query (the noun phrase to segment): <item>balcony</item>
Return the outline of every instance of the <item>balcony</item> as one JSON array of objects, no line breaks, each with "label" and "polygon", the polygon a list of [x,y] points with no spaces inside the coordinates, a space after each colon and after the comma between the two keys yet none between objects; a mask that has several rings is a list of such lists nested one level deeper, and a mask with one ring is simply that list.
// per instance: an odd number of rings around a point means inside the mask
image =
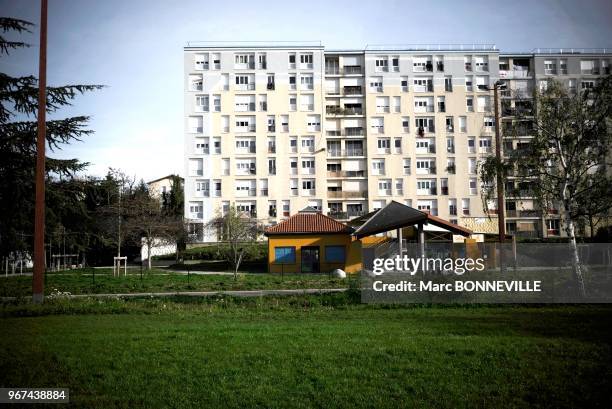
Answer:
[{"label": "balcony", "polygon": [[250,82],[247,84],[236,84],[236,91],[253,91],[255,88],[255,84],[254,82]]},{"label": "balcony", "polygon": [[428,83],[424,85],[420,85],[416,84],[413,86],[414,92],[420,93],[425,92],[433,92],[434,90],[433,84],[432,83]]},{"label": "balcony", "polygon": [[343,73],[346,75],[355,75],[362,74],[362,67],[358,65],[354,65],[350,66],[351,65],[345,65],[343,68]]},{"label": "balcony", "polygon": [[345,136],[364,136],[364,129],[361,127],[346,127],[345,130]]},{"label": "balcony", "polygon": [[362,87],[360,86],[347,86],[343,87],[343,95],[362,95]]},{"label": "balcony", "polygon": [[435,133],[435,127],[432,123],[432,125],[426,126],[427,127],[419,126],[417,129],[417,136],[419,136],[423,137],[426,132],[429,133]]},{"label": "balcony", "polygon": [[337,149],[329,150],[328,153],[328,157],[357,157],[364,156],[364,150],[355,148],[356,149],[347,149],[343,150],[341,149]]},{"label": "balcony", "polygon": [[331,178],[353,177],[365,177],[365,173],[364,169],[359,171],[329,171],[327,172],[327,176]]},{"label": "balcony", "polygon": [[328,216],[339,220],[344,220],[348,219],[348,214],[347,212],[339,211],[331,211],[327,213]]},{"label": "balcony", "polygon": [[532,77],[532,73],[527,69],[522,69],[518,68],[520,69],[506,70],[500,70],[499,73],[501,79],[525,79],[531,77]]},{"label": "balcony", "polygon": [[360,198],[365,197],[365,193],[360,191],[340,191],[342,190],[331,191],[327,190],[327,196],[330,198]]}]

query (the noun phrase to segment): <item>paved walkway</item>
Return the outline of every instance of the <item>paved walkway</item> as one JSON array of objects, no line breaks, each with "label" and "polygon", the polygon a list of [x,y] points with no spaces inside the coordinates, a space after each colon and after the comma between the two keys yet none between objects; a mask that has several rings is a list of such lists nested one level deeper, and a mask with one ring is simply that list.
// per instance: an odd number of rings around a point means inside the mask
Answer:
[{"label": "paved walkway", "polygon": [[[60,296],[66,298],[127,298],[150,297],[190,296],[199,297],[206,297],[220,295],[225,295],[239,297],[256,297],[274,295],[281,295],[279,296],[292,295],[315,294],[346,292],[348,289],[344,288],[334,288],[330,289],[288,289],[266,290],[246,290],[224,291],[205,291],[183,292],[160,292],[138,293],[95,294],[79,294]],[[10,301],[18,299],[19,297],[1,297],[1,301]],[[30,297],[20,297],[24,300]]]}]

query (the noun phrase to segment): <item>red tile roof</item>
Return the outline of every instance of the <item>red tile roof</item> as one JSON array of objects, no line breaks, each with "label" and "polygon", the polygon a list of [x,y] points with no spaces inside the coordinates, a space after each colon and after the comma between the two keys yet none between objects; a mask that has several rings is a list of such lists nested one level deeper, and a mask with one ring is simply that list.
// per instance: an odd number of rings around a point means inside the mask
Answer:
[{"label": "red tile roof", "polygon": [[278,224],[267,228],[265,232],[266,235],[283,234],[310,233],[316,234],[317,233],[323,234],[336,233],[351,233],[353,229],[346,225],[318,212],[301,212],[292,216]]}]

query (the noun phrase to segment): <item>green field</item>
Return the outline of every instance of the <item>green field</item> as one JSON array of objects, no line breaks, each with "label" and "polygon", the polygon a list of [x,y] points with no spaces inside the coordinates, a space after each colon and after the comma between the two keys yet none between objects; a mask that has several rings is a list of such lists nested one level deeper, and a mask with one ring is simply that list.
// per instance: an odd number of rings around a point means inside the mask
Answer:
[{"label": "green field", "polygon": [[210,407],[233,408],[254,407],[269,408],[302,407],[335,408],[434,407],[439,408],[486,407],[609,408],[611,404],[612,309],[605,306],[497,307],[470,306],[458,307],[399,307],[359,305],[356,291],[340,294],[239,299],[225,297],[124,300],[55,300],[43,306],[14,303],[0,304],[0,385],[5,386],[69,387],[73,406],[87,408],[195,408]]},{"label": "green field", "polygon": [[[167,270],[154,269],[149,272],[145,271],[142,276],[137,270],[130,270],[127,276],[113,277],[111,269],[84,269],[67,272],[47,273],[45,287],[46,295],[55,292],[67,292],[74,294],[117,293],[161,292],[243,290],[278,289],[323,288],[344,288],[348,286],[348,281],[331,278],[323,274],[287,274],[283,275],[263,273],[251,274],[239,274],[237,281],[230,275],[202,275],[173,273]],[[16,277],[0,278],[0,296],[31,296],[32,276],[14,276]]]}]

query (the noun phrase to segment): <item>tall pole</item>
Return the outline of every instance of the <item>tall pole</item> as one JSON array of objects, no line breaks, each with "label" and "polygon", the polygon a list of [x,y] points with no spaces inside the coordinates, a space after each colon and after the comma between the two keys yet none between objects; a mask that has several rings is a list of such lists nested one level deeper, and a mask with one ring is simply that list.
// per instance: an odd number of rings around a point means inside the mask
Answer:
[{"label": "tall pole", "polygon": [[46,133],[46,65],[47,43],[47,0],[41,0],[40,38],[39,61],[39,89],[38,98],[37,155],[35,181],[35,212],[34,235],[34,258],[32,287],[33,293],[33,302],[42,304],[44,292],[44,277],[45,271],[44,248],[45,224],[45,155]]},{"label": "tall pole", "polygon": [[[500,271],[503,271],[503,244],[505,240],[505,212],[503,177],[498,168],[497,177],[497,198],[498,220],[498,225],[500,248]],[[502,161],[501,148],[500,122],[499,105],[499,97],[498,95],[500,82],[498,80],[494,85],[495,124],[495,134],[496,144],[495,151],[498,165]]]}]

